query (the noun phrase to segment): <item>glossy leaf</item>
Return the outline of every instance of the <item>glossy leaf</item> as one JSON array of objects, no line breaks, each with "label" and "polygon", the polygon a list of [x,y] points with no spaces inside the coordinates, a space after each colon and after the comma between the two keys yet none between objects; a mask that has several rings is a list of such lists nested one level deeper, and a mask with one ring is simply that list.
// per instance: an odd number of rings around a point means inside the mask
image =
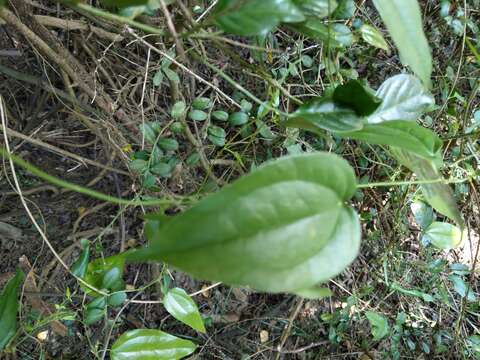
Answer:
[{"label": "glossy leaf", "polygon": [[288,127],[300,128],[316,132],[323,130],[338,132],[359,131],[363,126],[363,119],[356,114],[354,110],[337,104],[332,100],[327,98],[319,98],[304,104],[286,120],[285,125]]},{"label": "glossy leaf", "polygon": [[249,118],[247,113],[242,112],[234,112],[236,113],[232,113],[229,117],[229,121],[230,125],[235,126],[239,126],[243,125],[247,123]]},{"label": "glossy leaf", "polygon": [[354,16],[355,10],[356,9],[355,2],[354,0],[337,0],[338,4],[337,8],[333,14],[333,18],[338,19],[348,19]]},{"label": "glossy leaf", "polygon": [[433,222],[425,231],[423,236],[426,238],[426,242],[430,243],[436,247],[443,250],[447,250],[452,249],[457,247],[461,244],[464,239],[464,235],[461,229],[451,224],[442,222]]},{"label": "glossy leaf", "polygon": [[434,104],[434,98],[424,87],[420,81],[415,76],[404,74],[400,74],[387,79],[376,92],[376,96],[382,100],[382,103],[376,111],[368,117],[368,122],[372,124],[395,120],[408,120],[415,121],[430,107]]},{"label": "glossy leaf", "polygon": [[416,222],[423,230],[427,228],[435,219],[435,215],[432,208],[423,201],[416,201],[411,204],[411,209],[414,216]]},{"label": "glossy leaf", "polygon": [[337,103],[344,106],[349,107],[355,111],[358,116],[366,116],[372,114],[380,105],[382,101],[366,88],[357,80],[350,80],[345,84],[336,87],[333,94],[333,100]]},{"label": "glossy leaf", "polygon": [[218,110],[220,111],[216,111],[212,112],[212,118],[214,118],[216,120],[224,122],[228,121],[229,115],[227,112]]},{"label": "glossy leaf", "polygon": [[365,24],[360,27],[360,32],[364,41],[373,46],[384,50],[388,52],[390,50],[389,49],[388,45],[383,37],[383,36],[377,29],[370,25],[366,24]]},{"label": "glossy leaf", "polygon": [[265,35],[283,22],[288,23],[305,21],[305,17],[299,8],[294,4],[292,0],[220,0],[216,7],[216,21],[217,25],[227,32],[242,36]]},{"label": "glossy leaf", "polygon": [[89,244],[88,240],[84,239],[82,239],[82,251],[77,261],[73,264],[72,265],[70,269],[71,273],[76,276],[82,278],[85,276],[87,270],[89,259],[90,250],[89,248]]},{"label": "glossy leaf", "polygon": [[201,279],[219,281],[234,285],[249,286],[260,291],[279,292],[294,292],[298,289],[307,289],[338,274],[354,259],[358,252],[360,237],[360,228],[357,216],[354,211],[344,207],[342,203],[351,197],[356,189],[354,172],[346,162],[337,156],[325,153],[315,153],[283,158],[266,164],[218,192],[205,198],[190,209],[166,221],[161,214],[158,221],[149,221],[146,226],[146,233],[150,246],[129,255],[129,261],[159,260],[168,263]]},{"label": "glossy leaf", "polygon": [[413,71],[422,81],[428,88],[431,86],[432,60],[431,52],[423,30],[422,20],[420,8],[417,0],[373,0],[374,4],[381,16],[393,40],[399,51],[400,57],[403,64],[410,66]]},{"label": "glossy leaf", "polygon": [[143,329],[129,331],[123,334],[116,340],[111,349],[110,354],[112,360],[174,360],[181,359],[193,353],[196,349],[196,345],[190,341],[182,339],[158,330]]},{"label": "glossy leaf", "polygon": [[85,312],[85,316],[84,321],[85,325],[91,325],[99,321],[105,317],[107,306],[107,301],[105,297],[102,296],[92,300],[86,307]]},{"label": "glossy leaf", "polygon": [[169,289],[163,300],[163,304],[168,312],[176,319],[186,324],[199,332],[205,333],[206,331],[202,318],[195,303],[189,295],[182,289],[179,288]]},{"label": "glossy leaf", "polygon": [[[101,258],[91,261],[88,266],[84,280],[91,285],[99,289],[105,289],[111,291],[116,291],[123,290],[124,286],[124,282],[122,278],[124,269],[125,259],[126,253],[105,258]],[[95,296],[99,296],[88,288],[84,288],[85,293]]]},{"label": "glossy leaf", "polygon": [[196,121],[203,121],[207,119],[208,115],[206,112],[199,110],[191,110],[188,115],[191,120]]},{"label": "glossy leaf", "polygon": [[324,18],[334,12],[337,7],[337,3],[336,0],[292,0],[301,10],[305,16],[311,17]]},{"label": "glossy leaf", "polygon": [[462,216],[457,207],[453,192],[449,186],[440,182],[435,182],[443,178],[438,169],[438,165],[430,160],[421,157],[409,151],[393,147],[391,150],[392,155],[403,165],[405,166],[415,173],[420,180],[431,180],[435,183],[421,185],[422,190],[425,200],[436,210],[440,213],[448,217],[457,223],[462,229],[464,226],[464,222]]},{"label": "glossy leaf", "polygon": [[471,286],[464,281],[460,276],[456,275],[450,275],[448,278],[453,284],[455,290],[462,298],[466,298],[468,302],[473,302],[477,301],[477,299]]},{"label": "glossy leaf", "polygon": [[310,19],[306,21],[298,24],[291,25],[292,29],[315,40],[322,42],[332,48],[339,48],[349,46],[353,43],[353,36],[349,28],[342,24],[335,23],[335,24],[326,25],[322,22],[316,19]]},{"label": "glossy leaf", "polygon": [[387,336],[390,330],[389,326],[388,321],[384,316],[372,311],[367,311],[366,316],[371,326],[371,332],[375,340],[380,340],[386,336]]},{"label": "glossy leaf", "polygon": [[18,294],[25,274],[20,270],[17,270],[16,275],[7,282],[0,296],[0,351],[6,346],[15,334],[17,327],[17,314],[19,305]]},{"label": "glossy leaf", "polygon": [[396,147],[408,150],[424,158],[435,162],[441,165],[441,149],[443,144],[440,138],[434,133],[428,129],[424,128],[416,123],[408,121],[390,121],[377,124],[368,124],[358,131],[341,133],[342,136],[364,141],[371,144],[396,146]]}]

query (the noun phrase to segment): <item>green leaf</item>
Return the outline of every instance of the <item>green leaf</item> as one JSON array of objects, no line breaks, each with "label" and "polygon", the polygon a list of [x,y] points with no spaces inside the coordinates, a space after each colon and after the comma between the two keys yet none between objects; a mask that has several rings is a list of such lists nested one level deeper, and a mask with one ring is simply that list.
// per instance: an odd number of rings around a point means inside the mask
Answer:
[{"label": "green leaf", "polygon": [[390,330],[389,326],[388,321],[384,316],[372,311],[367,311],[366,316],[371,326],[371,332],[375,340],[377,341],[383,338],[388,335]]},{"label": "green leaf", "polygon": [[360,32],[364,41],[373,46],[384,50],[388,52],[390,51],[389,47],[383,36],[380,31],[377,30],[377,29],[370,25],[366,24],[365,24],[360,27]]},{"label": "green leaf", "polygon": [[200,160],[200,154],[197,152],[193,152],[195,153],[190,154],[186,160],[187,161],[185,161],[188,166],[193,166],[197,164]]},{"label": "green leaf", "polygon": [[152,80],[153,84],[153,85],[157,87],[161,85],[163,80],[163,74],[162,70],[158,70],[155,74]]},{"label": "green leaf", "polygon": [[140,124],[140,129],[144,137],[147,142],[153,145],[155,143],[157,135],[157,131],[156,131],[159,127],[159,123],[145,123],[141,125]]},{"label": "green leaf", "polygon": [[274,29],[282,22],[286,23],[299,22],[304,21],[305,17],[299,8],[290,0],[251,0],[247,1],[241,0],[220,0],[216,7],[216,21],[217,25],[227,32],[238,35],[245,36],[257,35],[263,36]]},{"label": "green leaf", "polygon": [[133,171],[138,172],[142,172],[146,169],[148,165],[148,161],[140,159],[137,159],[130,162],[129,165],[132,170]]},{"label": "green leaf", "polygon": [[209,139],[213,144],[221,147],[225,145],[225,140],[226,134],[224,129],[220,127],[216,126],[209,126],[208,131],[208,137]]},{"label": "green leaf", "polygon": [[[88,265],[84,280],[91,285],[98,289],[105,289],[113,292],[125,289],[124,288],[124,282],[122,278],[124,269],[125,259],[126,253],[116,255],[106,258],[101,258],[93,260]],[[98,296],[98,294],[83,286],[82,287],[86,294],[93,296]]]},{"label": "green leaf", "polygon": [[432,161],[421,157],[409,151],[393,147],[391,150],[392,155],[403,165],[405,166],[415,173],[420,180],[425,181],[432,181],[435,183],[425,184],[421,186],[425,200],[437,211],[453,220],[462,228],[464,227],[464,222],[461,214],[458,209],[452,190],[448,185],[437,181],[443,178],[438,169],[438,166]]},{"label": "green leaf", "polygon": [[212,117],[216,120],[224,122],[228,121],[229,115],[227,112],[223,111],[215,111],[213,112],[212,113]]},{"label": "green leaf", "polygon": [[414,122],[406,121],[389,121],[384,123],[372,124],[367,124],[359,131],[340,133],[341,136],[364,141],[371,144],[396,146],[396,147],[408,150],[423,158],[433,161],[438,164],[442,163],[441,150],[443,143],[439,137],[430,130],[423,127]]},{"label": "green leaf", "polygon": [[355,111],[347,107],[342,106],[327,98],[316,98],[301,106],[286,120],[285,125],[288,127],[300,128],[316,132],[323,130],[338,132],[359,131],[363,126],[363,119],[356,114]]},{"label": "green leaf", "polygon": [[335,24],[326,25],[322,22],[316,19],[310,19],[306,21],[298,24],[291,25],[290,27],[296,31],[313,39],[324,43],[333,48],[339,48],[349,46],[353,43],[353,36],[349,28],[342,24],[335,23]]},{"label": "green leaf", "polygon": [[353,0],[337,0],[338,4],[337,8],[333,14],[333,18],[342,20],[345,19],[349,19],[353,17],[355,13],[356,6],[355,5],[355,1]]},{"label": "green leaf", "polygon": [[122,305],[125,301],[127,297],[126,293],[124,292],[117,292],[108,297],[108,305],[114,307],[118,307]]},{"label": "green leaf", "polygon": [[188,115],[191,120],[196,121],[204,121],[207,119],[208,115],[206,112],[199,110],[191,110]]},{"label": "green leaf", "polygon": [[301,10],[305,16],[310,17],[324,18],[334,12],[337,7],[337,2],[334,0],[292,0]]},{"label": "green leaf", "polygon": [[163,71],[169,80],[173,82],[174,83],[180,83],[180,79],[178,74],[169,68],[164,68]]},{"label": "green leaf", "polygon": [[200,279],[219,281],[234,285],[249,286],[260,291],[279,292],[294,292],[300,289],[307,289],[338,274],[357,256],[360,240],[360,228],[357,214],[343,205],[356,191],[356,182],[353,170],[344,160],[335,155],[326,153],[313,153],[282,158],[264,165],[214,194],[203,199],[188,210],[166,222],[147,221],[145,233],[149,241],[149,246],[129,255],[129,261],[159,260],[170,264]]},{"label": "green leaf", "polygon": [[200,110],[204,110],[212,106],[212,100],[211,102],[210,98],[204,97],[199,97],[195,99],[194,99],[192,103],[192,107],[195,109]]},{"label": "green leaf", "polygon": [[435,216],[432,208],[422,201],[414,201],[411,205],[411,209],[414,216],[416,222],[422,230],[426,229],[435,219]]},{"label": "green leaf", "polygon": [[121,8],[139,6],[146,5],[148,4],[148,0],[102,0],[101,2],[105,5],[109,6],[110,7],[116,7]]},{"label": "green leaf", "polygon": [[159,330],[147,329],[139,329],[125,332],[118,338],[112,346],[110,356],[112,360],[174,360],[181,359],[195,352],[196,346],[193,342],[179,338]]},{"label": "green leaf", "polygon": [[175,139],[171,138],[160,138],[157,143],[159,147],[166,151],[174,151],[178,150],[179,146],[178,142]]},{"label": "green leaf", "polygon": [[182,288],[173,288],[175,289],[170,289],[164,297],[163,304],[168,312],[176,319],[186,324],[192,328],[200,332],[205,333],[206,331],[202,318],[195,303],[187,293]]},{"label": "green leaf", "polygon": [[357,80],[349,80],[346,84],[337,86],[334,91],[333,96],[333,100],[337,103],[344,106],[349,107],[355,111],[358,116],[366,116],[372,114],[380,105],[382,101],[376,97]]},{"label": "green leaf", "polygon": [[151,172],[159,176],[164,177],[166,178],[171,176],[172,169],[171,165],[167,163],[160,162],[156,164],[151,168],[150,169]]},{"label": "green leaf", "polygon": [[312,287],[312,288],[297,290],[296,289],[295,294],[304,298],[312,300],[319,300],[328,297],[332,296],[332,291],[328,288]]},{"label": "green leaf", "polygon": [[384,82],[376,92],[376,96],[382,100],[382,103],[376,111],[368,117],[368,123],[378,123],[395,120],[408,120],[415,121],[430,107],[434,104],[434,97],[428,92],[417,78],[411,75],[401,74],[389,78]]},{"label": "green leaf", "polygon": [[85,275],[87,270],[89,259],[90,250],[89,248],[89,244],[88,240],[84,239],[82,239],[81,243],[82,247],[82,251],[77,261],[71,266],[70,270],[72,274],[82,279]]},{"label": "green leaf", "polygon": [[431,244],[438,248],[443,250],[447,250],[455,248],[459,246],[462,242],[464,238],[464,234],[461,229],[453,225],[448,223],[438,222],[433,222],[425,231],[423,236],[426,242]]},{"label": "green leaf", "polygon": [[431,52],[423,30],[421,13],[419,5],[417,0],[373,0],[374,4],[381,16],[394,42],[399,50],[401,60],[403,64],[410,66],[413,71],[423,82],[429,89],[431,85],[432,61]]},{"label": "green leaf", "polygon": [[235,126],[239,126],[243,125],[247,123],[249,118],[248,114],[247,114],[243,112],[234,112],[236,113],[232,113],[229,117],[229,121],[230,125]]},{"label": "green leaf", "polygon": [[182,117],[185,112],[186,108],[186,105],[184,101],[177,101],[173,106],[171,110],[171,114],[172,118],[177,119],[181,117]]},{"label": "green leaf", "polygon": [[20,287],[24,277],[24,273],[19,269],[17,269],[16,275],[8,281],[4,288],[0,297],[0,351],[6,346],[15,334],[17,327],[17,314],[19,305],[18,296]]},{"label": "green leaf", "polygon": [[471,286],[466,283],[460,276],[455,275],[451,275],[447,278],[453,283],[455,291],[463,298],[466,298],[468,302],[473,302],[477,301],[477,299]]},{"label": "green leaf", "polygon": [[103,319],[106,313],[107,307],[107,302],[105,297],[101,296],[91,301],[86,307],[85,312],[84,323],[87,325],[91,325]]}]

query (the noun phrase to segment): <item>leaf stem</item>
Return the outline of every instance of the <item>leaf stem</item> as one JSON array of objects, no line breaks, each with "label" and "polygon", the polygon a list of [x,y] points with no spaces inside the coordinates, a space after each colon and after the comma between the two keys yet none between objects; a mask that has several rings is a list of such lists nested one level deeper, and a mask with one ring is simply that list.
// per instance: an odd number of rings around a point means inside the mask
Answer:
[{"label": "leaf stem", "polygon": [[458,179],[445,179],[440,179],[424,180],[412,181],[408,181],[386,182],[379,182],[373,183],[357,184],[357,189],[381,187],[403,186],[404,185],[424,185],[440,183],[445,184],[450,184],[463,183],[471,180],[470,178]]},{"label": "leaf stem", "polygon": [[97,199],[120,205],[137,206],[147,206],[170,205],[175,205],[179,202],[175,200],[165,199],[141,200],[137,199],[131,199],[131,200],[114,197],[88,188],[63,180],[49,174],[41,170],[35,166],[27,162],[21,158],[9,153],[4,149],[0,148],[0,155],[10,159],[18,165],[34,175],[54,185],[74,191]]}]

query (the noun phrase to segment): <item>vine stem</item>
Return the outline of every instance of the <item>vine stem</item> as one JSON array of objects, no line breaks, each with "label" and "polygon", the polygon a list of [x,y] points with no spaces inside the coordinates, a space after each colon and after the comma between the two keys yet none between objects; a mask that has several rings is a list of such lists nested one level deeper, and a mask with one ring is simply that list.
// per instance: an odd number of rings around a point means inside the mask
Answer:
[{"label": "vine stem", "polygon": [[76,184],[60,179],[41,170],[35,166],[1,148],[0,149],[0,155],[1,155],[9,159],[32,174],[54,185],[64,188],[101,200],[120,205],[139,206],[147,206],[170,205],[178,205],[178,201],[167,199],[155,199],[151,200],[125,199],[119,198],[102,193]]},{"label": "vine stem", "polygon": [[165,32],[161,29],[138,22],[130,18],[114,14],[80,2],[73,4],[69,1],[62,1],[65,3],[73,8],[73,9],[82,10],[91,14],[117,23],[126,24],[150,34],[165,35]]},{"label": "vine stem", "polygon": [[357,184],[358,189],[370,188],[381,187],[387,187],[407,185],[424,185],[441,183],[444,184],[451,184],[462,183],[472,180],[469,178],[462,179],[436,179],[428,180],[408,181],[386,182],[381,182],[361,184]]}]

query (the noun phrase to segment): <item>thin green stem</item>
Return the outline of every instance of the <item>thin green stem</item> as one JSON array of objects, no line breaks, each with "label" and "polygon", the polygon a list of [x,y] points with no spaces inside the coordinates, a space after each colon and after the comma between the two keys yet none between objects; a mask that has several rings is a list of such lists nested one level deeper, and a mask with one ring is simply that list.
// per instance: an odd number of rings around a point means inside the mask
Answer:
[{"label": "thin green stem", "polygon": [[464,179],[449,179],[451,180],[443,179],[426,180],[410,181],[386,182],[369,183],[363,184],[357,184],[357,188],[360,189],[366,188],[385,187],[399,186],[408,185],[424,185],[440,183],[446,184],[450,184],[463,183],[471,180],[469,177]]},{"label": "thin green stem", "polygon": [[12,154],[10,154],[4,149],[0,148],[0,155],[9,158],[19,166],[23,168],[32,174],[54,185],[74,191],[97,199],[120,205],[137,206],[147,206],[170,205],[178,205],[179,202],[175,200],[165,199],[144,200],[132,199],[131,200],[114,197],[73,183],[63,180],[44,172],[38,168],[22,159]]},{"label": "thin green stem", "polygon": [[84,3],[79,2],[74,4],[64,1],[73,8],[78,10],[82,10],[87,12],[91,14],[117,23],[126,24],[150,34],[165,35],[165,32],[162,30],[152,26],[138,22],[130,18],[111,13],[97,8]]}]

